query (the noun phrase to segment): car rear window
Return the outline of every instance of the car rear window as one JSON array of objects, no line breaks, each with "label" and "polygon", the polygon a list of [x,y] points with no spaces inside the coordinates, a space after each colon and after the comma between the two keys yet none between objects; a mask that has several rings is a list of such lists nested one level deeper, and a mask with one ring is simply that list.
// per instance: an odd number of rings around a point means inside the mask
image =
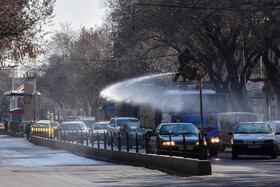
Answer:
[{"label": "car rear window", "polygon": [[125,123],[139,123],[139,120],[135,119],[118,119],[117,122],[117,126],[120,126],[124,124]]},{"label": "car rear window", "polygon": [[140,129],[140,124],[135,124],[131,125],[128,125],[128,130],[133,131],[140,130],[141,128]]},{"label": "car rear window", "polygon": [[32,126],[35,128],[48,128],[49,126],[49,124],[45,123],[36,123]]},{"label": "car rear window", "polygon": [[57,122],[51,122],[51,126],[53,127],[57,127],[59,123]]},{"label": "car rear window", "polygon": [[69,129],[77,130],[86,128],[86,125],[83,123],[63,123],[62,128],[62,129],[69,130],[67,129],[71,130]]},{"label": "car rear window", "polygon": [[95,130],[107,129],[107,126],[110,124],[94,124],[93,127],[94,131]]}]

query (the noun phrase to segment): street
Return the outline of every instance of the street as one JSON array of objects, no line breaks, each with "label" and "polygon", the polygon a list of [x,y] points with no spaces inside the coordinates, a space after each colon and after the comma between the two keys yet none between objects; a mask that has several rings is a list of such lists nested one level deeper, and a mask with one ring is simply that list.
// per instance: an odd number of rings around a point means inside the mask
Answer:
[{"label": "street", "polygon": [[279,173],[279,158],[274,160],[267,157],[258,157],[254,156],[246,157],[241,156],[239,160],[232,160],[230,149],[228,149],[217,157],[209,158],[212,165],[212,175],[206,176],[181,176],[174,174],[170,174],[153,169],[149,169],[145,168],[95,160],[91,158],[86,158],[61,150],[56,150],[41,146],[36,146],[30,143],[23,138],[15,138],[1,134],[0,139],[0,166],[1,186],[60,186],[277,186],[280,184]]}]

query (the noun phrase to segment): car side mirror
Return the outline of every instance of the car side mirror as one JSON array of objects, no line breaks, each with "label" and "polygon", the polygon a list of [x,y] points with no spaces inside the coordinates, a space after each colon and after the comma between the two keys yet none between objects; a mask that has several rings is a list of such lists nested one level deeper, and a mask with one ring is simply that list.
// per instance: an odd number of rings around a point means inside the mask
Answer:
[{"label": "car side mirror", "polygon": [[233,133],[231,132],[229,132],[228,135],[233,135]]},{"label": "car side mirror", "polygon": [[275,135],[280,135],[280,132],[276,132]]}]

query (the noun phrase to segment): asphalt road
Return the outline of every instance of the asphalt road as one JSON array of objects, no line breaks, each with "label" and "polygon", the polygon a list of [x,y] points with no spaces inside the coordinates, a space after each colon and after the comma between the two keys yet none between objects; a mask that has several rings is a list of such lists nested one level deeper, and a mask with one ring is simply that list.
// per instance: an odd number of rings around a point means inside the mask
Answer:
[{"label": "asphalt road", "polygon": [[241,159],[233,160],[231,158],[230,150],[220,153],[218,157],[209,158],[212,165],[212,175],[206,176],[181,176],[174,174],[169,174],[156,170],[107,162],[81,157],[63,150],[56,150],[40,146],[36,146],[30,143],[23,138],[15,138],[3,135],[0,135],[0,186],[18,187],[19,186],[38,186],[42,187],[47,186],[137,186],[229,186],[280,186],[280,162],[280,158],[273,160],[268,157],[241,157]]}]

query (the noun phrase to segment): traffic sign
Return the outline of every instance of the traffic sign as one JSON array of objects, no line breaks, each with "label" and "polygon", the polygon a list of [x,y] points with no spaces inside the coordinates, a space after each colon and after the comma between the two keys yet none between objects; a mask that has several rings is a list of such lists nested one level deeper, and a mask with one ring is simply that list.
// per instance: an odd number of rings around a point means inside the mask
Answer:
[{"label": "traffic sign", "polygon": [[190,63],[192,64],[187,64],[183,69],[183,75],[187,78],[189,79],[187,80],[198,80],[202,78],[206,75],[206,69],[202,64],[194,63]]},{"label": "traffic sign", "polygon": [[108,103],[107,108],[107,113],[110,115],[115,115],[116,110],[115,107],[115,103]]}]

